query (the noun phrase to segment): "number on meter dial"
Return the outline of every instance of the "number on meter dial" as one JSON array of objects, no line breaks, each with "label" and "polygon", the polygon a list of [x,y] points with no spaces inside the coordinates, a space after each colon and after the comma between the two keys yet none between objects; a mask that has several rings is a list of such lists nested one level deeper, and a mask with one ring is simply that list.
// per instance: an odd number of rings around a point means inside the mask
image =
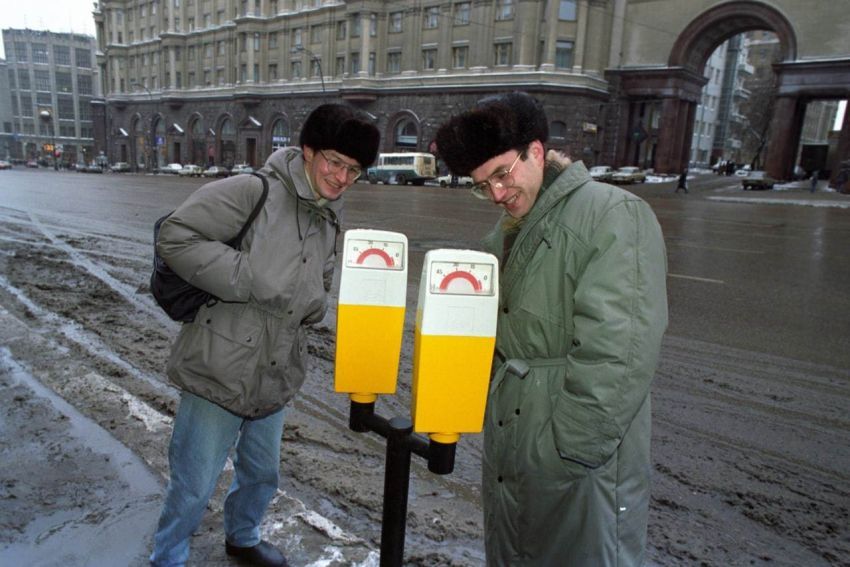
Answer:
[{"label": "number on meter dial", "polygon": [[493,295],[493,275],[494,265],[486,263],[452,262],[432,262],[430,269],[430,292],[436,294],[465,295]]},{"label": "number on meter dial", "polygon": [[404,269],[404,242],[372,240],[349,239],[347,243],[346,258],[346,266],[354,268],[364,268],[398,270]]}]

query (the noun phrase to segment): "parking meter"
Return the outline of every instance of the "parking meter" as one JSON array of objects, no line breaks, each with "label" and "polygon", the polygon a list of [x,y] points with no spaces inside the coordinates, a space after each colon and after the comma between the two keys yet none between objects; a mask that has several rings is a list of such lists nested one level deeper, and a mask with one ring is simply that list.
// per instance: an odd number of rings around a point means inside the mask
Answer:
[{"label": "parking meter", "polygon": [[441,249],[426,253],[421,277],[415,329],[412,407],[414,431],[428,434],[432,440],[441,443],[456,443],[460,434],[481,432],[495,342],[498,300],[498,259],[494,256],[480,251]]},{"label": "parking meter", "polygon": [[337,333],[335,363],[335,392],[350,393],[352,401],[363,403],[375,402],[378,394],[391,394],[395,392],[404,321],[407,281],[407,237],[402,233],[364,229],[353,229],[345,232],[337,317]]}]

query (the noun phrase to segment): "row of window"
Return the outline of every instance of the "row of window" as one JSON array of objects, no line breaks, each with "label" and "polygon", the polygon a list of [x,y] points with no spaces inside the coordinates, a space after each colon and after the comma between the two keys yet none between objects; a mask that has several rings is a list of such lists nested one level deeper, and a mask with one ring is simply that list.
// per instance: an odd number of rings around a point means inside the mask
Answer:
[{"label": "row of window", "polygon": [[[72,125],[60,125],[59,137],[77,138],[76,131],[76,127]],[[22,123],[18,131],[25,135],[36,135],[36,125],[31,121]],[[93,126],[80,124],[80,134],[79,138],[88,139],[93,139]],[[40,136],[52,136],[52,130],[44,122],[38,122],[38,132]]]},{"label": "row of window", "polygon": [[[452,4],[451,25],[469,25],[472,2],[463,1]],[[440,4],[423,8],[422,29],[438,29],[443,8]],[[157,25],[145,26],[141,25],[127,31],[128,42],[134,44],[137,30],[141,41],[146,41],[149,37],[153,40],[157,35]],[[497,0],[495,20],[502,21],[513,19],[515,0]],[[559,21],[576,21],[576,0],[559,0]],[[405,12],[400,10],[388,13],[388,33],[402,33]],[[214,23],[211,12],[205,12],[202,17],[202,23],[199,30],[226,23],[225,9],[219,9]],[[189,32],[196,30],[196,17],[187,17],[186,31],[181,26],[180,16],[171,15],[172,30],[179,32],[185,31]],[[361,37],[361,14],[353,14],[350,21],[351,25],[350,38]],[[322,40],[322,32],[324,24],[310,26],[311,42],[319,44]],[[349,22],[344,20],[336,23],[336,39],[345,41]],[[256,0],[255,12],[251,13],[248,9],[248,0],[243,0],[242,10],[233,16],[259,15],[259,0]],[[119,44],[123,43],[123,31],[122,12],[118,11],[116,20],[120,27],[115,30],[116,39]],[[378,14],[371,13],[369,17],[369,36],[376,37]],[[277,2],[273,0],[270,3],[270,15],[278,14]],[[144,4],[140,8],[140,16],[145,18]],[[127,17],[128,22],[133,21],[131,9]],[[295,29],[298,34],[300,39],[301,29]],[[152,15],[156,13],[153,8]]]},{"label": "row of window", "polygon": [[[11,49],[7,41],[6,47],[6,53],[14,53],[15,59],[18,63],[22,63],[30,61],[37,64],[51,64],[49,56],[49,46],[45,43],[31,43],[15,41],[13,49]],[[52,45],[53,55],[53,65],[71,66],[71,47],[64,45]],[[83,68],[92,68],[92,50],[85,48],[74,48],[74,62],[75,66]]]},{"label": "row of window", "polygon": [[[216,69],[204,69],[201,76],[202,82],[198,82],[198,76],[195,71],[188,71],[186,87],[222,85],[228,83],[224,66]],[[346,56],[338,56],[335,61],[335,65],[332,75],[329,69],[323,69],[319,58],[310,58],[309,76],[315,78],[330,76],[343,77],[346,72]],[[556,67],[562,69],[571,69],[573,62],[573,42],[559,41],[556,48]],[[497,67],[511,65],[513,60],[512,43],[497,43],[494,47],[493,65]],[[452,49],[452,66],[456,69],[467,69],[469,58],[469,46],[457,46]],[[400,74],[402,70],[402,52],[394,51],[386,54],[386,74]],[[239,66],[239,81],[244,83],[250,80],[256,83],[261,81],[259,64],[254,64],[250,76],[247,63]],[[436,47],[422,50],[422,70],[436,70],[438,53]],[[288,78],[292,80],[304,79],[303,61],[298,60],[290,62]],[[349,56],[348,72],[353,75],[360,73],[362,69],[360,52],[351,52]],[[264,80],[268,82],[274,82],[284,78],[277,62],[267,65],[267,74]],[[141,83],[146,88],[161,88],[156,74],[149,77],[142,76]],[[366,71],[369,76],[376,75],[376,55],[373,51],[369,56]],[[176,71],[175,76],[176,83],[173,88],[184,88],[182,72]],[[120,91],[125,91],[127,83],[120,79]],[[136,76],[134,62],[131,57],[131,69]]]},{"label": "row of window", "polygon": [[[188,71],[188,87],[201,86],[226,85],[225,67],[215,69],[204,69],[201,84],[197,82],[197,75],[195,71]],[[310,57],[309,77],[333,76],[342,77],[346,74],[346,57],[341,55],[336,58],[333,73],[328,69],[323,70],[320,57]],[[555,66],[560,69],[570,69],[573,64],[573,41],[558,41],[556,45]],[[497,67],[513,65],[512,42],[494,44],[493,65]],[[469,63],[469,46],[457,46],[452,48],[452,69],[466,69]],[[386,53],[386,74],[398,74],[402,72],[402,54],[399,50]],[[437,70],[438,48],[427,48],[422,50],[422,70]],[[361,70],[361,52],[351,52],[349,56],[349,66],[347,71],[351,74],[358,74]],[[289,78],[295,80],[304,78],[302,60],[290,61]],[[273,82],[283,78],[278,63],[272,63],[267,66],[266,81]],[[131,57],[129,62],[132,75],[139,74],[136,65],[137,61],[141,62],[143,67],[147,66],[149,56],[145,54],[138,59]],[[376,75],[376,53],[370,52],[366,73],[371,76]],[[143,75],[141,83],[147,88],[160,88],[156,75],[150,75],[150,81]],[[247,82],[249,78],[247,64],[240,64],[239,82]],[[250,78],[254,82],[260,82],[260,65],[254,63]],[[183,88],[182,72],[177,71],[175,88]],[[159,61],[158,53],[154,52],[150,58],[155,66]],[[125,90],[125,80],[121,79],[121,91]],[[219,54],[223,54],[224,47],[221,41]],[[194,58],[190,50],[190,61]]]},{"label": "row of window", "polygon": [[[9,87],[13,90],[28,91],[33,90],[41,92],[53,92],[50,71],[37,69],[33,70],[31,82],[29,69],[17,69],[17,73],[9,68],[8,73]],[[55,71],[53,74],[55,82],[55,91],[61,93],[73,93],[73,76],[71,72]],[[93,95],[93,79],[91,75],[78,74],[77,78],[77,93],[83,95]]]},{"label": "row of window", "polygon": [[[74,104],[73,98],[59,96],[56,101],[56,112],[59,120],[73,120],[78,119],[82,121],[91,121],[92,117],[90,105],[90,99],[80,99],[77,105]],[[13,96],[11,99],[13,116],[18,116],[28,118],[38,117],[41,109],[53,109],[52,100],[43,100],[37,99],[34,105],[32,96],[28,94],[20,94],[20,108],[18,105],[18,98]]]}]

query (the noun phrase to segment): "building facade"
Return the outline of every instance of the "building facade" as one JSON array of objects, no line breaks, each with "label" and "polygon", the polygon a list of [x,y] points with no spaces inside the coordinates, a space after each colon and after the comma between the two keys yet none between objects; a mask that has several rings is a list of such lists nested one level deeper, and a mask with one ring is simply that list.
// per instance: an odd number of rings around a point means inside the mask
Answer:
[{"label": "building facade", "polygon": [[298,142],[292,138],[311,109],[325,101],[348,101],[370,114],[383,133],[382,151],[427,150],[440,122],[488,93],[514,89],[530,90],[544,102],[551,120],[552,144],[592,163],[601,158],[605,125],[600,120],[608,109],[609,91],[605,77],[613,14],[586,0],[546,0],[444,1],[424,4],[420,1],[252,0],[104,0],[95,14],[104,93],[109,154],[112,161],[127,161],[149,170],[170,162],[208,164],[260,163],[276,147]]},{"label": "building facade", "polygon": [[100,94],[97,68],[95,62],[95,38],[85,35],[21,29],[3,29],[2,34],[6,56],[5,71],[10,110],[9,118],[3,118],[3,136],[10,159],[33,159],[59,166],[87,162],[96,159],[94,116],[93,104]]}]

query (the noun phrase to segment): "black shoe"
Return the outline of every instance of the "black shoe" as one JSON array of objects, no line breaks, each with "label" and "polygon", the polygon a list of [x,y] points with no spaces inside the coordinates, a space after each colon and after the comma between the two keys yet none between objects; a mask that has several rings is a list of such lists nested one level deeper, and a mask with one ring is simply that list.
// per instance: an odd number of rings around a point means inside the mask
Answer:
[{"label": "black shoe", "polygon": [[260,567],[288,567],[287,561],[283,554],[273,545],[270,542],[262,541],[256,545],[251,547],[239,547],[226,542],[226,551],[227,555],[235,557],[248,564]]}]

